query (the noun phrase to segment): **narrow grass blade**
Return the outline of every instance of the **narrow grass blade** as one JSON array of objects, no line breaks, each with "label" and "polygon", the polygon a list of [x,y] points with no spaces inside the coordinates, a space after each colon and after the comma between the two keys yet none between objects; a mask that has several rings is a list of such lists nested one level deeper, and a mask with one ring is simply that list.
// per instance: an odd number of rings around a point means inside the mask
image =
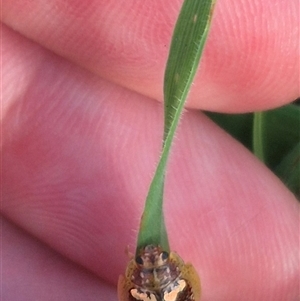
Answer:
[{"label": "narrow grass blade", "polygon": [[207,36],[212,14],[214,4],[214,0],[185,0],[183,5],[174,30],[164,80],[164,102],[165,106],[164,119],[164,136],[161,156],[146,199],[145,207],[140,226],[136,252],[138,253],[140,249],[149,244],[161,245],[165,251],[169,251],[169,247],[167,233],[164,220],[163,207],[164,182],[166,165],[174,135],[181,115],[184,104],[197,69]]},{"label": "narrow grass blade", "polygon": [[264,153],[264,149],[263,130],[263,126],[264,112],[256,112],[255,114],[254,112],[253,132],[253,151],[256,156],[263,162],[265,162]]},{"label": "narrow grass blade", "polygon": [[287,186],[300,200],[300,107],[294,103],[282,107],[260,113],[236,114],[224,114],[207,112],[206,114],[215,122],[256,154],[259,158],[263,158],[264,162]]},{"label": "narrow grass blade", "polygon": [[[299,105],[291,104],[286,105],[286,106],[263,112],[262,116],[257,116],[255,122],[254,121],[253,113],[241,114],[226,114],[207,112],[206,113],[211,119],[228,132],[235,138],[245,145],[249,150],[253,151],[253,140],[259,137],[253,138],[256,133],[262,133],[256,135],[260,137],[260,141],[257,141],[255,147],[258,148],[258,144],[262,144],[264,161],[268,167],[276,173],[275,169],[283,159],[295,146],[300,140],[300,109]],[[262,128],[254,130],[253,127],[254,125]],[[256,153],[260,152],[256,149]]]}]

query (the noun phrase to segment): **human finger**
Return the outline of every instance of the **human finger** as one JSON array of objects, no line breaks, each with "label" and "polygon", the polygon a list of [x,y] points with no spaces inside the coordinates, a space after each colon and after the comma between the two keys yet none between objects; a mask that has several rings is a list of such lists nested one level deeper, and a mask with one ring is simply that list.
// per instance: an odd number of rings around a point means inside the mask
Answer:
[{"label": "human finger", "polygon": [[[163,75],[173,28],[183,1],[149,0],[138,3],[132,0],[124,2],[116,1],[34,1],[28,2],[7,0],[2,3],[2,21],[10,27],[47,48],[109,80],[157,100],[163,100]],[[258,1],[238,1],[218,0],[213,23],[199,72],[190,95],[187,106],[197,108],[222,112],[247,112],[273,108],[290,102],[299,97],[298,38],[299,23],[298,8],[299,4],[297,0],[288,1],[278,0]]]},{"label": "human finger", "polygon": [[[27,54],[26,60],[31,62],[25,69],[30,76],[22,87],[21,93],[11,94],[3,120],[3,194],[2,211],[6,216],[60,253],[97,274],[108,282],[115,284],[119,274],[124,270],[126,259],[123,251],[128,244],[134,245],[143,204],[160,150],[162,122],[162,108],[157,102],[99,78],[32,44],[15,34],[5,45],[19,45],[20,54],[18,66],[22,66],[23,51]],[[288,300],[293,300],[297,293],[298,272],[297,267],[298,225],[298,204],[293,196],[280,181],[246,150],[203,115],[189,110],[183,117],[170,159],[166,187],[165,213],[172,249],[178,252],[185,260],[193,262],[202,279],[203,300],[217,299],[226,296],[231,300],[266,300],[267,295],[276,301],[288,296]],[[11,72],[11,79],[19,80],[18,68],[5,68]]]}]

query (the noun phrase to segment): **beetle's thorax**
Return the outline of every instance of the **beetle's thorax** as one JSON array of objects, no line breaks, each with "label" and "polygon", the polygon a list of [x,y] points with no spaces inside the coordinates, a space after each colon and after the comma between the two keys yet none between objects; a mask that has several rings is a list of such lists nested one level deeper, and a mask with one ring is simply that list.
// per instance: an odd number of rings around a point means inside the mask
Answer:
[{"label": "beetle's thorax", "polygon": [[180,272],[178,268],[174,263],[170,261],[168,253],[164,251],[158,246],[149,245],[142,249],[140,253],[136,258],[137,269],[135,271],[132,275],[132,281],[136,286],[142,290],[160,291],[168,286],[179,278]]}]

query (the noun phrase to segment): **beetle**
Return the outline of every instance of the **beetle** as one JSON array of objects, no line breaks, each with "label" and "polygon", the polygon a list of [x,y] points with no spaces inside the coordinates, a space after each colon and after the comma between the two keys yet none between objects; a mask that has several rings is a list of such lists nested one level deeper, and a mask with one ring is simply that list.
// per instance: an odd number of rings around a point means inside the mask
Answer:
[{"label": "beetle", "polygon": [[135,258],[131,259],[127,266],[125,276],[120,276],[118,283],[118,295],[119,301],[135,301],[139,300],[144,301],[199,301],[201,292],[200,281],[197,272],[191,264],[185,262],[174,252],[169,253],[163,250],[160,246],[154,245],[148,245],[143,247]]}]

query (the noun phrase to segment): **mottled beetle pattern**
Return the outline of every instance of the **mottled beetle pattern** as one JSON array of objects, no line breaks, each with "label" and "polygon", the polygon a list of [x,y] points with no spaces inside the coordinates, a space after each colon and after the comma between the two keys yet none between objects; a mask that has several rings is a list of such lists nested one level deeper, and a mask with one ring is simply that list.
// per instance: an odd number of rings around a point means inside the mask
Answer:
[{"label": "mottled beetle pattern", "polygon": [[160,246],[148,245],[140,251],[137,257],[132,259],[128,264],[126,271],[125,276],[120,276],[118,284],[118,293],[119,301],[135,301],[139,300],[144,301],[198,301],[200,298],[200,281],[197,272],[191,264],[185,264],[181,258],[174,252],[165,252]]}]

